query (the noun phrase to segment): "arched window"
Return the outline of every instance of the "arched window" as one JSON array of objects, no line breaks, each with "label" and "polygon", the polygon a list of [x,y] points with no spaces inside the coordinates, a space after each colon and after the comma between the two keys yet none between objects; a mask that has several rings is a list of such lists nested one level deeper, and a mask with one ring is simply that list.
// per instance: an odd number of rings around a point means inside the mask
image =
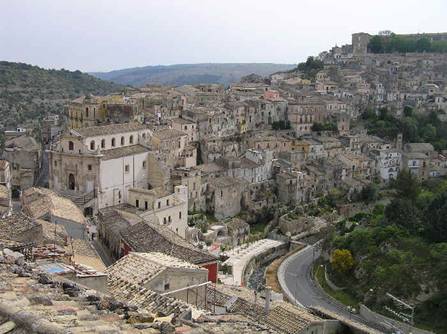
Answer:
[{"label": "arched window", "polygon": [[68,149],[71,151],[74,150],[74,143],[71,141],[69,141],[68,147],[69,145]]},{"label": "arched window", "polygon": [[101,142],[101,148],[105,148],[105,139],[102,139]]},{"label": "arched window", "polygon": [[95,142],[93,139],[90,143],[90,150],[95,150]]},{"label": "arched window", "polygon": [[114,147],[115,147],[116,144],[115,139],[116,138],[112,138],[111,141],[111,146]]},{"label": "arched window", "polygon": [[125,139],[123,135],[121,138],[121,145],[125,145]]},{"label": "arched window", "polygon": [[129,138],[129,143],[132,144],[133,144],[133,136],[132,134]]},{"label": "arched window", "polygon": [[89,110],[87,106],[86,109],[86,114],[85,112],[87,118],[89,115]]}]

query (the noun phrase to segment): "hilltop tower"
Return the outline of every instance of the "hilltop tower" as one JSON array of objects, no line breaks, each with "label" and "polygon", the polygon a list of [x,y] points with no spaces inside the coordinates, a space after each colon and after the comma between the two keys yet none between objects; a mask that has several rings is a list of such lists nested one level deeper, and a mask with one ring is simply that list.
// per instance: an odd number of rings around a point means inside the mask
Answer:
[{"label": "hilltop tower", "polygon": [[361,33],[356,33],[352,34],[352,39],[353,55],[356,56],[365,56],[367,53],[367,47],[371,37],[372,36],[367,33],[359,32]]}]

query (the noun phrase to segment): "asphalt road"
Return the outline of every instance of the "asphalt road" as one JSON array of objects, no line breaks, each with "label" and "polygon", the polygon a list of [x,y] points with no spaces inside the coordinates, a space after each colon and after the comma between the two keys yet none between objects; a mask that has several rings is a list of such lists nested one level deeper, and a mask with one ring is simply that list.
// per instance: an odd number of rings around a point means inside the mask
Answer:
[{"label": "asphalt road", "polygon": [[371,324],[359,315],[351,313],[343,304],[337,302],[325,294],[314,282],[311,275],[312,263],[320,256],[320,248],[313,246],[309,246],[296,254],[291,256],[285,265],[284,272],[284,281],[288,289],[298,303],[305,307],[318,306],[327,309],[340,315],[348,319],[351,319],[379,330],[383,330],[383,327],[377,324]]}]

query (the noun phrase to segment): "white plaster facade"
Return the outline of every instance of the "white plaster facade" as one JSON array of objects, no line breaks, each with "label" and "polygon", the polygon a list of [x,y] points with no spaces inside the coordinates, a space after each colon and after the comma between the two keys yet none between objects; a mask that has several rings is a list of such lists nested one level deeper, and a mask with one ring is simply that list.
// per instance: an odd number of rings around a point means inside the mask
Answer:
[{"label": "white plaster facade", "polygon": [[188,207],[188,189],[185,185],[174,186],[174,192],[170,194],[160,194],[153,190],[140,189],[136,188],[129,189],[129,199],[128,203],[147,212],[140,215],[143,217],[155,216],[160,224],[164,225],[185,239],[185,232],[187,227]]}]

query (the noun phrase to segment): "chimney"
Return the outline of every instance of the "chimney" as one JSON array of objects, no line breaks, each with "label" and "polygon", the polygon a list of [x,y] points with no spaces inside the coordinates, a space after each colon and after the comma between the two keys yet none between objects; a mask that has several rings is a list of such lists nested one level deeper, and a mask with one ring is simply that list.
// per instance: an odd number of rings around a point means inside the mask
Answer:
[{"label": "chimney", "polygon": [[267,316],[270,310],[271,293],[271,289],[270,286],[266,286],[265,291],[265,306],[264,311]]}]

